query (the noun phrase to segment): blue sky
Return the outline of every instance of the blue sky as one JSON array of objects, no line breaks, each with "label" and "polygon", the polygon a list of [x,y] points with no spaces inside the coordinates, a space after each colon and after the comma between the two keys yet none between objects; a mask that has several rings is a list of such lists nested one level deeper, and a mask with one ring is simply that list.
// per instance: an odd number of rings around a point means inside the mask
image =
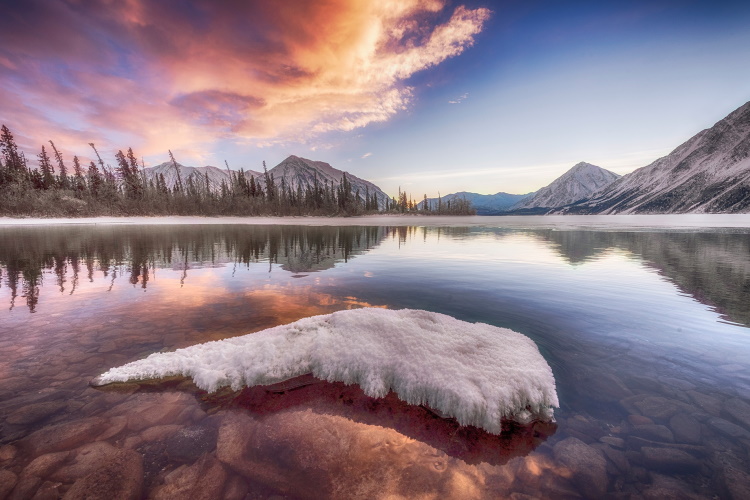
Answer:
[{"label": "blue sky", "polygon": [[[585,2],[449,2],[414,0],[386,9],[383,2],[332,2],[322,5],[288,2],[280,9],[261,2],[227,3],[164,1],[157,4],[133,0],[112,9],[93,3],[4,2],[3,10],[10,13],[0,24],[0,83],[6,91],[0,99],[0,120],[12,129],[31,158],[45,141],[52,138],[69,159],[74,153],[87,158],[87,142],[95,142],[105,158],[130,145],[151,165],[165,161],[170,148],[182,163],[197,166],[208,164],[260,170],[263,159],[272,167],[290,154],[323,161],[372,181],[392,195],[401,187],[419,197],[460,191],[525,193],[546,185],[581,160],[624,174],[652,162],[750,99],[750,5],[742,2],[611,1]],[[38,29],[29,31],[31,17]]]}]

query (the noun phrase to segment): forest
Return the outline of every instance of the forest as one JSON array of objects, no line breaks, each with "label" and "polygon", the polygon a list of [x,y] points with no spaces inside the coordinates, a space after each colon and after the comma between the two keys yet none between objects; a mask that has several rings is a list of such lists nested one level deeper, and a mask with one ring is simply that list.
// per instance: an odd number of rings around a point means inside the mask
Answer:
[{"label": "forest", "polygon": [[24,152],[20,151],[12,132],[3,124],[0,134],[0,216],[29,217],[151,216],[168,215],[234,216],[349,216],[382,213],[404,213],[434,215],[473,215],[475,211],[467,200],[459,199],[429,204],[426,194],[422,201],[416,201],[404,191],[380,204],[375,193],[354,191],[345,173],[340,183],[318,182],[317,178],[309,185],[292,188],[285,178],[275,179],[263,163],[263,178],[256,178],[241,171],[230,171],[231,182],[222,182],[220,189],[211,189],[209,179],[181,178],[178,163],[170,150],[169,159],[175,169],[177,182],[168,187],[163,175],[149,176],[143,160],[139,162],[131,147],[115,154],[116,165],[105,164],[95,145],[90,143],[95,160],[84,166],[77,155],[72,158],[72,164],[66,164],[62,154],[51,139],[48,148],[44,144],[33,162],[28,161]]}]

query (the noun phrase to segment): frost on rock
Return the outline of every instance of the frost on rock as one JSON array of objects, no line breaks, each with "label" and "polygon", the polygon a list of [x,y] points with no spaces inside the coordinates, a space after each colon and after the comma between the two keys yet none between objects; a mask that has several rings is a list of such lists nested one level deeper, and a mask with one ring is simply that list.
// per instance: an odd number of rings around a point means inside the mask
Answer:
[{"label": "frost on rock", "polygon": [[91,382],[97,386],[113,383],[181,375],[192,378],[198,387],[210,392],[226,386],[238,390],[245,386],[268,385],[309,373],[322,380],[359,385],[369,397],[382,397],[392,391],[409,404],[426,405],[456,419],[462,425],[472,425],[500,434],[502,418],[526,423],[532,419],[551,420],[553,407],[559,406],[552,371],[531,339],[511,330],[480,323],[469,323],[441,314],[419,310],[393,310],[367,308],[336,312],[332,314],[311,317],[244,336],[204,343],[166,353],[155,353],[146,358],[111,369]]}]

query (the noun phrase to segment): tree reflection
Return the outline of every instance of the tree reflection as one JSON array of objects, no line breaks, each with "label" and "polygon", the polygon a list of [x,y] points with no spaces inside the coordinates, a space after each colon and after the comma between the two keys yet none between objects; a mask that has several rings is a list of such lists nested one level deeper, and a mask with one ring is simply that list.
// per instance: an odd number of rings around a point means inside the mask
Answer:
[{"label": "tree reflection", "polygon": [[347,262],[354,255],[360,254],[379,244],[387,230],[377,227],[240,226],[208,225],[204,226],[166,226],[11,228],[0,229],[0,280],[10,291],[10,309],[16,306],[19,293],[32,313],[36,310],[45,276],[60,293],[74,294],[78,286],[81,269],[85,266],[87,281],[92,282],[98,277],[109,280],[109,291],[116,285],[119,276],[126,276],[130,285],[146,289],[157,268],[169,268],[182,271],[181,284],[185,283],[190,269],[228,265],[243,266],[267,263],[270,271],[275,264],[285,271],[297,274],[321,271],[334,267],[337,262]]}]

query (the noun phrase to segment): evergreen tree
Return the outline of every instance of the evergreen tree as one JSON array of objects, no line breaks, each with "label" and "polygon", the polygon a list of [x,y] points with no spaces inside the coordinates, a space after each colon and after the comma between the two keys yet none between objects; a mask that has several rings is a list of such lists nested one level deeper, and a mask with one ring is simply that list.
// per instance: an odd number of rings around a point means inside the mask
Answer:
[{"label": "evergreen tree", "polygon": [[43,144],[41,153],[38,155],[39,165],[40,170],[42,178],[42,183],[40,187],[45,190],[50,189],[54,186],[55,183],[53,166],[47,153],[44,145]]},{"label": "evergreen tree", "polygon": [[76,196],[80,197],[82,195],[86,188],[85,182],[81,165],[79,160],[77,156],[74,156],[73,161],[74,171],[74,175],[73,188],[76,193]]},{"label": "evergreen tree", "polygon": [[49,142],[53,150],[56,161],[58,165],[59,175],[59,185],[61,189],[69,189],[69,180],[67,174],[67,169],[63,161],[62,155],[55,146],[51,139]]},{"label": "evergreen tree", "polygon": [[95,163],[91,160],[88,170],[88,182],[89,190],[94,198],[98,198],[102,191],[103,181],[101,174]]}]

